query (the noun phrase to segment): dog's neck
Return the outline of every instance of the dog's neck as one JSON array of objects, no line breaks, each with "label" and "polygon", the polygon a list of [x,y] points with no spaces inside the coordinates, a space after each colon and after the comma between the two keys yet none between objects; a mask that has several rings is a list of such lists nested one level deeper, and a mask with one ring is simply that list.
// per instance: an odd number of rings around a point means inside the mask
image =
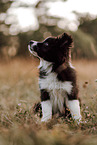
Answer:
[{"label": "dog's neck", "polygon": [[40,59],[40,64],[38,68],[40,69],[41,68],[46,71],[48,72],[46,73],[49,73],[53,71],[57,73],[58,74],[59,74],[69,66],[69,63],[65,62],[61,63],[58,64],[46,61],[42,59]]},{"label": "dog's neck", "polygon": [[56,68],[55,71],[55,72],[59,74],[68,67],[68,64],[64,62],[65,63],[63,63],[60,65],[58,65],[60,66]]},{"label": "dog's neck", "polygon": [[41,58],[40,59],[40,65],[38,67],[39,69],[43,68],[41,69],[45,71],[48,73],[50,73],[52,71],[53,63],[46,61]]}]

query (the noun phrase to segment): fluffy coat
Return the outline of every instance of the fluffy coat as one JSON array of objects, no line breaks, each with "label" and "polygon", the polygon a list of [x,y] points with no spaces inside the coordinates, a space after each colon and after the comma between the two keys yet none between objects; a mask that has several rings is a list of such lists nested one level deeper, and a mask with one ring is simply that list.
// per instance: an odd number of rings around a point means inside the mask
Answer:
[{"label": "fluffy coat", "polygon": [[66,107],[68,107],[71,113],[72,118],[77,121],[80,122],[81,118],[80,108],[78,96],[78,90],[76,78],[76,72],[73,66],[71,65],[70,60],[70,49],[72,45],[73,40],[72,39],[68,34],[64,33],[64,34],[58,37],[50,37],[45,40],[42,42],[38,42],[31,40],[28,46],[30,53],[32,53],[32,54],[40,59],[40,63],[39,67],[40,71],[39,76],[39,84],[41,95],[42,118],[41,121],[47,121],[52,118],[52,114],[59,112],[62,114],[65,114]]}]

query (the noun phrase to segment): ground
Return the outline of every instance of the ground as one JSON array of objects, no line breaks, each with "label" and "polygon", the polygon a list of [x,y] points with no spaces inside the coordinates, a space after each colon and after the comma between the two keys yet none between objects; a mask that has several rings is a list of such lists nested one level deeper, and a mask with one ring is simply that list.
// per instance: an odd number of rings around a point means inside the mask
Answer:
[{"label": "ground", "polygon": [[16,58],[18,59],[13,59],[9,61],[0,61],[0,145],[44,145],[72,145],[97,145],[97,81],[96,83],[97,75],[97,61],[83,60],[79,60],[73,61],[73,65],[74,65],[77,71],[78,79],[79,91],[79,95],[81,99],[81,111],[83,118],[83,124],[78,125],[71,120],[62,117],[57,119],[56,115],[52,120],[47,123],[40,123],[40,119],[37,115],[33,114],[33,105],[39,101],[40,101],[38,83],[38,71],[37,67],[39,63],[38,59],[30,58],[32,59],[24,58]]}]

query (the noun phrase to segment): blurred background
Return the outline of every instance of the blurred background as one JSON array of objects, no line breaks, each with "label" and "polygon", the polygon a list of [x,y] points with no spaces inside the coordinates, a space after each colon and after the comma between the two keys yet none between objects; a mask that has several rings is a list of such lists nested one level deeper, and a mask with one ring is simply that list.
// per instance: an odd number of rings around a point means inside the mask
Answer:
[{"label": "blurred background", "polygon": [[[11,144],[20,145],[44,145],[42,144],[51,145],[79,145],[96,145],[97,143],[97,0],[0,0],[0,145],[13,145]],[[81,111],[83,118],[87,123],[83,124],[79,126],[75,126],[74,121],[63,118],[58,118],[57,116],[53,119],[47,124],[41,124],[40,121],[39,114],[33,114],[33,107],[36,103],[40,101],[40,93],[38,83],[38,79],[39,71],[37,67],[39,64],[39,59],[32,57],[28,50],[28,42],[32,39],[37,41],[41,41],[50,36],[57,36],[65,32],[71,34],[74,40],[74,48],[72,48],[72,55],[73,63],[77,71],[79,91],[79,96],[82,100]]]},{"label": "blurred background", "polygon": [[34,40],[41,41],[47,37],[53,35],[51,36],[56,36],[64,32],[67,32],[71,34],[74,40],[74,47],[72,50],[72,58],[75,59],[85,58],[88,59],[93,59],[97,58],[97,10],[96,5],[97,7],[97,1],[95,0],[41,0],[0,0],[0,59],[7,59],[7,60],[19,56],[27,57],[29,55],[27,47],[28,42],[32,39]]}]

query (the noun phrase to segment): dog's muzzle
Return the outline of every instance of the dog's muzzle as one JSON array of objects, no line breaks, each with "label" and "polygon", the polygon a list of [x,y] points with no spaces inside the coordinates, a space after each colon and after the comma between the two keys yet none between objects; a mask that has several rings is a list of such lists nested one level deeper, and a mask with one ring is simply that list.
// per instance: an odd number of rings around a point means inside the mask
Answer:
[{"label": "dog's muzzle", "polygon": [[32,52],[33,56],[37,51],[37,43],[38,42],[34,41],[31,40],[28,45],[28,48],[31,54]]}]

